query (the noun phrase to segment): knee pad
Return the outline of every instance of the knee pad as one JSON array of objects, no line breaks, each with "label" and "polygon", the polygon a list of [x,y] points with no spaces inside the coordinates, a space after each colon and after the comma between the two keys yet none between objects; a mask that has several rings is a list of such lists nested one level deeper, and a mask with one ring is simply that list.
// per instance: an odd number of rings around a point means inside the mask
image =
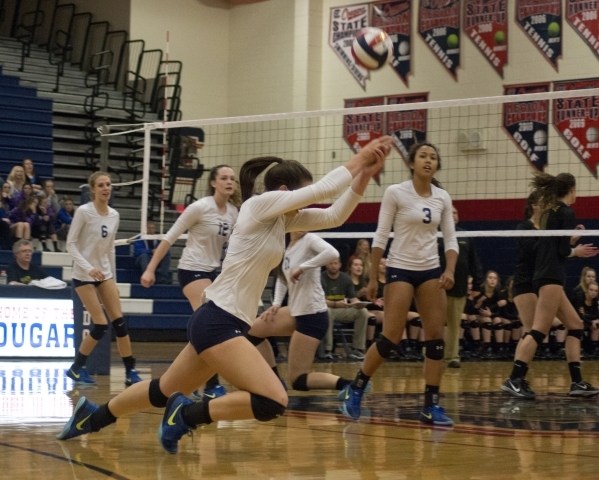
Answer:
[{"label": "knee pad", "polygon": [[160,378],[156,379],[151,379],[149,387],[149,400],[152,406],[159,408],[163,408],[167,405],[168,397],[164,395],[160,389],[159,382]]},{"label": "knee pad", "polygon": [[524,336],[531,335],[539,347],[543,342],[544,339],[546,335],[539,331],[534,329],[531,330],[531,331],[524,334]]},{"label": "knee pad", "polygon": [[286,407],[275,401],[267,397],[251,393],[250,395],[252,412],[255,418],[260,421],[269,421],[282,415],[285,411]]},{"label": "knee pad", "polygon": [[575,329],[573,330],[569,330],[568,329],[567,336],[571,336],[577,338],[578,340],[582,340],[584,334],[584,330],[582,329]]},{"label": "knee pad", "polygon": [[480,322],[479,324],[478,320],[473,320],[469,322],[470,328],[478,328],[480,326]]},{"label": "knee pad", "polygon": [[567,328],[562,324],[559,325],[555,328],[558,330],[564,330]]},{"label": "knee pad", "polygon": [[309,391],[309,389],[307,385],[307,375],[308,374],[304,373],[300,375],[293,381],[292,386],[293,390],[303,391]]},{"label": "knee pad", "polygon": [[516,320],[512,322],[512,329],[517,329],[523,326],[522,322],[520,320]]},{"label": "knee pad", "polygon": [[106,332],[108,328],[108,324],[96,324],[94,323],[92,328],[90,331],[90,335],[94,340],[98,341],[103,337]]},{"label": "knee pad", "polygon": [[460,326],[462,329],[466,329],[470,327],[470,322],[469,322],[466,320],[462,319],[460,322]]},{"label": "knee pad", "polygon": [[122,317],[112,321],[111,324],[114,330],[117,337],[124,337],[128,335],[128,331],[126,321]]},{"label": "knee pad", "polygon": [[372,316],[368,318],[368,326],[375,326],[377,325],[377,321],[376,317]]},{"label": "knee pad", "polygon": [[380,356],[386,359],[390,356],[392,351],[395,349],[396,345],[383,335],[382,334],[375,344],[377,349]]},{"label": "knee pad", "polygon": [[420,317],[415,317],[417,318],[410,319],[407,323],[411,326],[417,327],[421,327],[422,325],[422,321]]},{"label": "knee pad", "polygon": [[246,333],[246,338],[255,346],[257,346],[265,340],[264,338],[257,337],[248,333],[247,335]]},{"label": "knee pad", "polygon": [[426,358],[433,360],[443,360],[444,356],[445,341],[442,339],[436,339],[432,340],[428,340],[424,342],[425,354]]},{"label": "knee pad", "polygon": [[493,322],[484,322],[481,324],[481,328],[488,330],[492,330],[491,331],[495,329],[495,326],[491,323]]}]

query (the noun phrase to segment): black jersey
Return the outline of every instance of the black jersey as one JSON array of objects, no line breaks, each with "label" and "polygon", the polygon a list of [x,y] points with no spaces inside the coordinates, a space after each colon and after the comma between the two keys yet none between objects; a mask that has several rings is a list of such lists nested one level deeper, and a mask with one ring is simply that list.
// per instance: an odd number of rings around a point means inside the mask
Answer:
[{"label": "black jersey", "polygon": [[[536,250],[538,241],[538,237],[523,237],[518,237],[518,257],[514,274],[514,281],[513,286],[514,296],[524,293],[532,293],[532,282],[535,271],[535,264]],[[517,225],[516,230],[535,230],[536,228],[531,220],[527,219]]]},{"label": "black jersey", "polygon": [[[535,264],[535,273],[532,281],[538,282],[545,280],[552,280],[564,286],[565,280],[565,267],[566,259],[571,253],[570,237],[566,236],[560,236],[556,237],[539,237],[536,251]],[[576,228],[576,220],[574,212],[571,208],[562,202],[558,202],[556,206],[545,213],[546,224],[545,229],[550,230],[570,230]]]}]

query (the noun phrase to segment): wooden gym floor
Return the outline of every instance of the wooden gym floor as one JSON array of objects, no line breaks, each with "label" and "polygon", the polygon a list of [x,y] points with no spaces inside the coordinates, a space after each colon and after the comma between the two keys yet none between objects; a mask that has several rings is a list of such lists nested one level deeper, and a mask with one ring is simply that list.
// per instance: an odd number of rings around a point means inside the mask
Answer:
[{"label": "wooden gym floor", "polygon": [[[123,389],[124,371],[115,354],[111,375],[98,377],[97,388],[73,389],[72,382],[63,375],[69,361],[0,361],[0,478],[29,479],[193,479],[200,478],[223,479],[424,479],[429,480],[498,479],[599,479],[599,399],[570,399],[566,394],[569,384],[566,363],[557,361],[534,362],[529,377],[538,397],[536,401],[518,401],[498,391],[510,368],[510,362],[468,362],[461,369],[445,370],[442,404],[457,423],[453,428],[433,428],[421,425],[417,420],[422,391],[421,364],[388,362],[375,375],[373,392],[363,402],[364,417],[358,422],[348,421],[337,412],[336,392],[290,392],[290,407],[283,417],[267,424],[254,421],[219,422],[195,431],[193,437],[182,438],[177,456],[164,453],[155,435],[163,412],[154,408],[121,420],[101,432],[62,442],[55,439],[81,394],[100,404]],[[135,343],[139,372],[145,377],[161,375],[183,344]],[[316,363],[316,369],[353,377],[360,363]],[[599,361],[588,361],[583,364],[585,379],[599,385]],[[279,371],[286,373],[284,362]]]}]

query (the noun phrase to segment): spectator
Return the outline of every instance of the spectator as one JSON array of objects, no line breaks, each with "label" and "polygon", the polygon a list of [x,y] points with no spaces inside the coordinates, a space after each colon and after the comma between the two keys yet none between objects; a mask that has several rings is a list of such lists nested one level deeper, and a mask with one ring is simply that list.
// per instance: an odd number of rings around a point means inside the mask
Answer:
[{"label": "spectator", "polygon": [[571,302],[574,306],[580,305],[584,302],[588,287],[591,283],[596,282],[596,272],[594,268],[587,266],[582,268],[580,277],[579,282],[575,288],[572,291],[569,297]]},{"label": "spectator", "polygon": [[31,263],[33,252],[33,247],[30,240],[21,239],[14,243],[13,247],[14,261],[8,265],[7,272],[7,281],[9,285],[27,285],[33,280],[41,280],[49,276],[41,267]]},{"label": "spectator", "polygon": [[354,360],[363,360],[364,354],[369,313],[365,308],[356,308],[355,304],[360,304],[359,300],[356,296],[354,287],[350,277],[345,273],[341,271],[341,262],[339,258],[327,264],[325,271],[321,274],[321,279],[329,314],[329,325],[325,341],[325,359],[333,360],[333,328],[334,322],[349,323],[354,323],[353,348],[348,357]]},{"label": "spectator", "polygon": [[599,308],[598,301],[599,285],[594,281],[590,281],[586,286],[585,297],[583,301],[574,305],[585,325],[585,329],[588,334],[588,340],[587,351],[590,358],[599,358]]},{"label": "spectator", "polygon": [[13,208],[16,207],[22,198],[23,192],[22,194],[23,187],[26,183],[26,180],[24,168],[20,165],[16,165],[12,167],[12,168],[7,178],[7,181],[10,185],[10,190],[9,194],[12,200],[13,204]]},{"label": "spectator", "polygon": [[43,188],[42,192],[48,200],[48,205],[53,211],[56,216],[61,207],[60,202],[58,196],[55,191],[55,187],[54,180],[50,179],[46,179],[43,183]]},{"label": "spectator", "polygon": [[33,187],[33,192],[37,194],[42,192],[42,183],[39,177],[36,173],[33,161],[29,158],[25,158],[22,163],[24,171],[25,177],[25,182]]},{"label": "spectator", "polygon": [[370,273],[371,265],[371,251],[369,241],[364,238],[358,240],[356,246],[354,253],[349,257],[348,262],[348,266],[350,265],[353,259],[358,258],[362,260],[363,268],[363,274],[367,281]]},{"label": "spectator", "polygon": [[32,237],[39,239],[43,247],[43,250],[47,252],[51,251],[48,247],[48,242],[52,242],[55,251],[59,251],[56,232],[54,226],[56,214],[49,205],[47,197],[43,193],[37,196],[38,201],[37,212],[37,218],[32,227]]},{"label": "spectator", "polygon": [[10,249],[11,243],[11,238],[10,227],[11,223],[8,215],[10,210],[7,203],[5,202],[3,196],[0,199],[0,249],[5,250]]},{"label": "spectator", "polygon": [[482,349],[481,358],[489,359],[493,359],[495,356],[492,345],[493,339],[492,333],[495,325],[499,325],[500,321],[497,315],[500,284],[499,275],[494,270],[490,270],[486,273],[484,281],[480,288],[481,292],[479,296],[475,298],[475,308],[478,313],[478,321],[482,330]]},{"label": "spectator", "polygon": [[366,300],[366,287],[368,282],[364,274],[364,267],[362,259],[353,255],[353,258],[348,261],[348,265],[347,272],[350,277],[355,289],[356,297],[361,300]]},{"label": "spectator", "polygon": [[66,194],[62,199],[62,207],[58,211],[56,218],[55,224],[55,228],[58,240],[65,241],[67,237],[72,220],[76,210],[74,203],[71,197]]},{"label": "spectator", "polygon": [[[145,240],[141,239],[140,233],[133,242],[133,250],[136,266],[140,269],[142,274],[145,272],[156,249],[161,241],[157,239],[149,239]],[[170,250],[166,250],[166,252],[156,268],[156,284],[172,284],[172,277],[170,271],[170,267],[171,257]],[[155,235],[156,231],[156,226],[154,221],[147,221],[147,235]]]},{"label": "spectator", "polygon": [[34,197],[31,197],[23,201],[9,212],[9,219],[11,223],[11,236],[17,240],[22,239],[31,239],[32,226],[37,221],[37,209],[38,199]]}]

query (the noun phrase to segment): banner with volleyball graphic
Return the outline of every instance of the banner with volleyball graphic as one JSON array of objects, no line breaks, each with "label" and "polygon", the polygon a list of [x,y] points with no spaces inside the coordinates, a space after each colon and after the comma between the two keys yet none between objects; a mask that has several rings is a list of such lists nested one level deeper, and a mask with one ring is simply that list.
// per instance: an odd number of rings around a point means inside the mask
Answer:
[{"label": "banner with volleyball graphic", "polygon": [[[599,96],[590,96],[554,99],[553,103],[553,125],[559,132],[561,136],[593,175],[597,178],[597,166],[599,162]],[[594,79],[578,80],[554,82],[554,91],[563,91],[594,88],[599,88],[599,78]]]},{"label": "banner with volleyball graphic", "polygon": [[[527,101],[507,103],[503,104],[503,128],[522,152],[536,169],[543,171],[548,162],[548,150],[547,146],[549,117],[549,100],[544,100]],[[549,92],[550,83],[540,83],[504,86],[504,95],[516,95]]]},{"label": "banner with volleyball graphic", "polygon": [[463,13],[463,27],[466,34],[499,75],[503,78],[503,69],[508,59],[508,35],[507,2],[504,0],[466,0]]},{"label": "banner with volleyball graphic", "polygon": [[[380,137],[385,134],[384,121],[385,120],[383,112],[374,112],[372,113],[352,114],[344,115],[343,124],[343,137],[347,143],[354,152],[358,152],[361,148],[372,140]],[[385,104],[385,97],[366,97],[368,98],[350,99],[346,99],[344,103],[344,108],[353,108],[373,106],[380,106]]]},{"label": "banner with volleyball graphic", "polygon": [[382,29],[389,35],[393,43],[393,52],[391,65],[394,70],[399,76],[406,86],[408,85],[408,76],[411,72],[411,21],[412,15],[411,0],[385,0],[372,3],[372,26]]},{"label": "banner with volleyball graphic", "polygon": [[418,15],[418,30],[425,43],[438,59],[444,67],[448,70],[455,80],[457,80],[457,75],[456,71],[460,64],[460,0],[446,0],[441,2],[428,0],[420,0]]},{"label": "banner with volleyball graphic", "polygon": [[[415,144],[426,140],[427,134],[427,109],[420,109],[418,110],[409,110],[386,112],[386,132],[393,137],[395,146],[405,162],[407,162],[410,148]],[[396,105],[428,101],[428,93],[417,93],[413,94],[387,96],[387,105]]]},{"label": "banner with volleyball graphic", "polygon": [[595,54],[599,57],[599,1],[579,0],[568,0],[566,3],[566,10],[565,14],[567,21],[572,27],[587,44]]},{"label": "banner with volleyball graphic", "polygon": [[516,21],[528,37],[542,54],[552,65],[558,71],[557,61],[562,56],[562,9],[561,0],[516,0]]},{"label": "banner with volleyball graphic", "polygon": [[370,76],[369,71],[355,62],[352,56],[351,49],[353,40],[357,32],[369,25],[369,3],[331,8],[329,32],[329,44],[336,54],[363,89],[365,89],[366,81]]}]

